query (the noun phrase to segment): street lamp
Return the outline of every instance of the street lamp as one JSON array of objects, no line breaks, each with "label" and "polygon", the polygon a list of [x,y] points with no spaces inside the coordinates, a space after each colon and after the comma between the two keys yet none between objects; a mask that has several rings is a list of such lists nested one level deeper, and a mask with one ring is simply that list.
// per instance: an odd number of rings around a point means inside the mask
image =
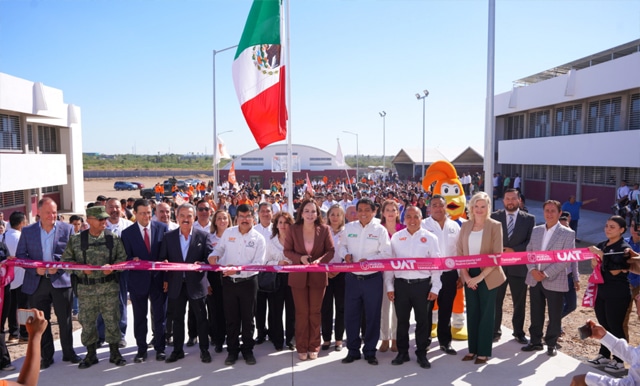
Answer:
[{"label": "street lamp", "polygon": [[218,152],[217,145],[217,137],[216,114],[216,54],[239,47],[235,44],[234,46],[228,47],[221,50],[213,50],[213,161],[213,189],[214,201],[217,205],[218,192],[217,194],[218,178],[218,169],[216,160],[217,152]]},{"label": "street lamp", "polygon": [[[383,111],[378,114],[382,117],[383,123],[383,174],[384,172],[385,174],[386,167],[386,163],[385,159],[386,153],[385,138],[386,140],[385,129],[386,117],[386,113],[387,112]],[[383,175],[383,182],[385,178],[384,179],[384,173]]]},{"label": "street lamp", "polygon": [[416,98],[423,101],[423,115],[422,146],[422,173],[420,179],[424,178],[425,170],[425,100],[428,95],[429,95],[429,91],[425,89],[426,90],[423,90],[424,95],[421,95],[418,93],[415,94]]},{"label": "street lamp", "polygon": [[352,134],[350,135],[355,135],[356,139],[356,164],[357,162],[356,171],[356,184],[358,180],[359,170],[359,147],[358,134],[354,132],[348,131],[342,131],[345,133]]}]

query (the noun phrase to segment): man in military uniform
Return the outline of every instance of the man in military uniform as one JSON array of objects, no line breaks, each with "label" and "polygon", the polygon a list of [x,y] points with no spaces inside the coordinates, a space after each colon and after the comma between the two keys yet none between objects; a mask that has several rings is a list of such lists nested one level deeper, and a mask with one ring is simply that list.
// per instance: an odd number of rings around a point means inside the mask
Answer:
[{"label": "man in military uniform", "polygon": [[[120,316],[119,301],[119,293],[120,289],[117,277],[113,270],[92,271],[74,271],[74,275],[77,280],[77,294],[80,308],[79,321],[83,328],[81,336],[82,344],[87,347],[87,355],[79,364],[79,369],[84,369],[98,363],[96,352],[98,343],[98,335],[96,323],[99,314],[103,315],[106,328],[106,340],[109,344],[110,350],[110,362],[123,367],[126,363],[119,351],[120,332],[119,325]],[[72,235],[62,257],[62,261],[101,266],[106,266],[125,261],[127,257],[123,244],[118,236],[106,230],[106,220],[109,216],[106,212],[104,206],[94,206],[86,210],[87,221],[91,227],[79,234]]]}]

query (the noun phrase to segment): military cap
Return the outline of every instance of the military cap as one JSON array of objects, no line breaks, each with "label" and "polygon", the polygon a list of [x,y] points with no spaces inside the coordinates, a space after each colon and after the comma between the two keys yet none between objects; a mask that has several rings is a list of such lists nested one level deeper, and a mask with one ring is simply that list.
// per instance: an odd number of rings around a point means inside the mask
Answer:
[{"label": "military cap", "polygon": [[109,216],[106,211],[104,206],[94,206],[86,209],[86,216],[89,217],[93,217],[99,220],[109,218]]}]

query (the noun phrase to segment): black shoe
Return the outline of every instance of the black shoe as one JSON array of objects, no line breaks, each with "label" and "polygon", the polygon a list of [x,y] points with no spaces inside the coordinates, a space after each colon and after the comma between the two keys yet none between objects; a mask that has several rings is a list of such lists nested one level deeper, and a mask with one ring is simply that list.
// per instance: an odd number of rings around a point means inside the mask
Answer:
[{"label": "black shoe", "polygon": [[410,358],[408,353],[398,353],[396,357],[396,358],[393,359],[391,363],[393,365],[401,365],[406,362],[410,361]]},{"label": "black shoe", "polygon": [[362,359],[360,358],[362,357],[358,355],[358,356],[347,355],[341,362],[345,364],[348,364],[353,362],[356,360]]},{"label": "black shoe", "polygon": [[142,354],[138,353],[134,358],[134,363],[142,363],[146,361],[147,357],[147,353],[146,352]]},{"label": "black shoe", "polygon": [[264,343],[266,339],[266,337],[262,335],[259,335],[255,340],[255,344],[259,344],[257,345]]},{"label": "black shoe", "polygon": [[529,352],[534,351],[541,351],[543,350],[543,346],[540,344],[532,344],[530,343],[520,349],[522,350],[521,351]]},{"label": "black shoe", "polygon": [[294,351],[295,350],[295,346],[292,342],[288,342],[287,344],[286,342],[286,345],[290,351]]},{"label": "black shoe", "polygon": [[494,335],[493,338],[493,340],[492,340],[494,343],[499,341],[501,339],[501,335]]},{"label": "black shoe", "polygon": [[166,364],[167,363],[171,363],[175,362],[180,359],[183,359],[184,357],[184,353],[183,351],[179,352],[175,352],[175,351],[171,353],[169,357],[165,359]]},{"label": "black shoe", "polygon": [[155,338],[154,338],[148,343],[147,347],[149,348],[153,348],[155,345]]},{"label": "black shoe", "polygon": [[197,342],[197,338],[189,338],[186,344],[187,347],[191,347],[195,345]]},{"label": "black shoe", "polygon": [[282,351],[284,347],[283,345],[274,345],[275,350],[278,352]]},{"label": "black shoe", "polygon": [[214,351],[217,353],[221,353],[223,350],[223,346],[221,345],[215,345]]},{"label": "black shoe", "polygon": [[166,359],[166,354],[163,352],[157,352],[156,355],[156,360],[159,361],[165,361]]},{"label": "black shoe", "polygon": [[443,351],[447,354],[452,355],[457,355],[457,351],[455,349],[454,350],[450,344],[448,345],[441,345],[440,348]]},{"label": "black shoe", "polygon": [[431,365],[426,356],[418,356],[417,361],[417,362],[421,368],[427,369],[431,368]]},{"label": "black shoe", "polygon": [[81,363],[82,359],[79,355],[73,354],[73,355],[69,357],[64,357],[63,355],[63,362],[69,362],[75,364]]},{"label": "black shoe", "polygon": [[212,360],[211,356],[208,350],[201,350],[200,358],[202,363],[210,363]]},{"label": "black shoe", "polygon": [[40,368],[42,369],[46,369],[50,367],[54,362],[54,360],[53,358],[49,359],[43,359],[45,358],[41,359],[41,364]]},{"label": "black shoe", "polygon": [[85,369],[91,367],[91,366],[96,364],[99,362],[97,358],[98,357],[91,357],[88,355],[79,363],[78,368],[81,369]]},{"label": "black shoe", "polygon": [[6,364],[8,365],[2,365],[2,367],[0,367],[0,370],[5,371],[15,371],[16,369],[16,367],[10,364]]},{"label": "black shoe", "polygon": [[329,350],[330,346],[330,343],[325,343],[327,344],[322,344],[321,346],[321,350],[325,351]]},{"label": "black shoe", "polygon": [[378,361],[376,357],[374,356],[369,356],[364,358],[366,359],[368,364],[373,365],[378,365]]},{"label": "black shoe", "polygon": [[548,346],[547,353],[547,355],[553,357],[557,355],[557,350],[555,346]]},{"label": "black shoe", "polygon": [[519,343],[523,345],[525,345],[529,344],[529,340],[524,336],[514,336],[514,340]]},{"label": "black shoe", "polygon": [[253,353],[251,352],[247,352],[249,353],[243,353],[243,358],[244,358],[247,365],[255,365],[256,363],[256,359]]},{"label": "black shoe", "polygon": [[171,336],[167,336],[166,339],[166,345],[169,346],[173,346],[173,337]]},{"label": "black shoe", "polygon": [[227,358],[225,360],[224,364],[228,366],[233,365],[235,364],[238,358],[238,354],[228,354]]},{"label": "black shoe", "polygon": [[99,342],[97,344],[97,348],[101,348],[104,345],[105,341],[103,340],[99,340]]}]

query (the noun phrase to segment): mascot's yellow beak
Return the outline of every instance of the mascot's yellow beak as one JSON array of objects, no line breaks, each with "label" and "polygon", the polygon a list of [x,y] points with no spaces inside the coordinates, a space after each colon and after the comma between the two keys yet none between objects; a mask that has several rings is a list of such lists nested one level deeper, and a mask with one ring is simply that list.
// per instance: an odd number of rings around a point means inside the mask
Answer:
[{"label": "mascot's yellow beak", "polygon": [[463,192],[463,194],[456,196],[446,196],[447,204],[446,206],[448,214],[450,215],[451,219],[455,220],[463,216],[466,203],[466,199]]}]

